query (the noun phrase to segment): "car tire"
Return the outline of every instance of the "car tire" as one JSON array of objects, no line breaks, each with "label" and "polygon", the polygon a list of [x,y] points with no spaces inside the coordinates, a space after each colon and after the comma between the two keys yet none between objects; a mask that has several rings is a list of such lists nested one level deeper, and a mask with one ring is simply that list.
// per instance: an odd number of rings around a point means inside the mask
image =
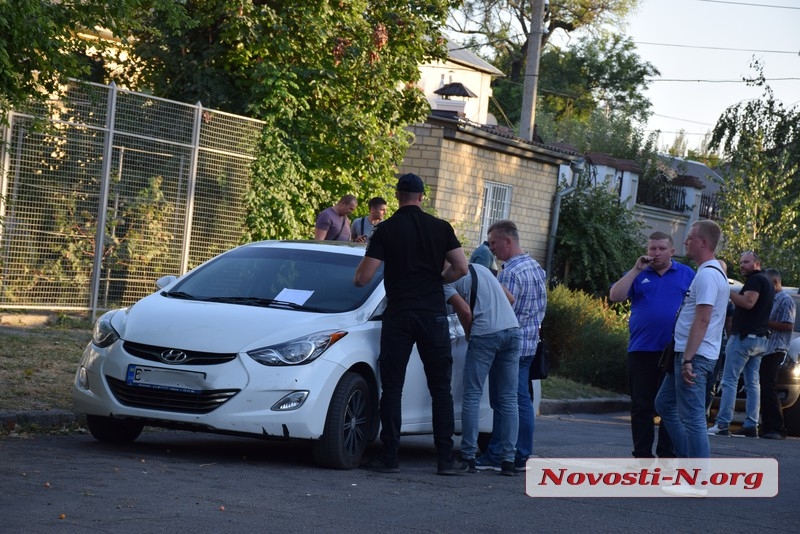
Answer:
[{"label": "car tire", "polygon": [[800,437],[800,398],[789,408],[783,409],[784,425],[789,436]]},{"label": "car tire", "polygon": [[136,440],[144,428],[144,424],[138,421],[123,419],[116,419],[109,417],[91,415],[87,415],[87,425],[92,436],[99,441],[109,443],[128,443]]},{"label": "car tire", "polygon": [[322,436],[314,444],[313,449],[315,461],[321,466],[334,469],[352,469],[358,466],[364,453],[375,423],[375,403],[372,397],[372,393],[365,379],[357,373],[346,372],[335,389],[330,403]]}]

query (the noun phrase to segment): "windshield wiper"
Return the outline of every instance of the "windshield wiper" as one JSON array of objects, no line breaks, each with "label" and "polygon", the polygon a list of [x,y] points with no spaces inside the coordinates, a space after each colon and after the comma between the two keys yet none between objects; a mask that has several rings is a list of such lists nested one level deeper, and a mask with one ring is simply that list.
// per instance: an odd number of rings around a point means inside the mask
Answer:
[{"label": "windshield wiper", "polygon": [[180,291],[171,291],[167,292],[162,290],[161,295],[166,296],[173,298],[191,300],[197,300],[197,297],[188,293]]},{"label": "windshield wiper", "polygon": [[211,298],[202,299],[212,302],[218,302],[231,303],[269,307],[274,306],[287,307],[296,310],[321,312],[325,311],[320,308],[298,304],[293,302],[271,299],[255,297],[209,297]]}]

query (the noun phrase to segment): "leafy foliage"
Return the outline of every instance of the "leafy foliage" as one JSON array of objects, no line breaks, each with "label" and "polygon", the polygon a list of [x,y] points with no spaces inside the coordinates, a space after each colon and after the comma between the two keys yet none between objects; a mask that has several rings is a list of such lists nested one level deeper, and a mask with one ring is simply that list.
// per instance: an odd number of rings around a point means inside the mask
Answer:
[{"label": "leafy foliage", "polygon": [[437,37],[454,0],[353,0],[302,2],[276,0],[232,3],[225,0],[187,0],[183,5],[191,24],[172,26],[163,22],[156,11],[147,24],[156,31],[141,38],[135,52],[150,65],[142,76],[157,94],[180,100],[197,101],[230,112],[247,114],[266,121],[261,155],[254,166],[253,194],[249,198],[246,238],[305,238],[312,234],[315,214],[345,194],[354,194],[363,199],[378,195],[389,196],[394,175],[411,140],[405,126],[424,120],[430,110],[424,95],[416,86],[421,62],[446,58],[445,41]]},{"label": "leafy foliage", "polygon": [[[523,65],[531,28],[531,15],[530,0],[466,0],[450,17],[448,26],[451,31],[470,37],[473,43],[491,50],[487,55],[493,59],[498,55],[516,56]],[[579,28],[599,28],[604,25],[619,26],[626,16],[637,8],[640,0],[563,0],[558,2],[551,2],[545,16],[545,24],[547,31],[543,37],[543,46],[556,30],[560,29],[569,33]]]},{"label": "leafy foliage", "polygon": [[580,290],[571,290],[562,284],[548,291],[548,304],[542,328],[544,336],[548,339],[550,351],[550,365],[557,374],[580,382],[622,393],[627,392],[627,379],[626,358],[628,338],[627,316],[616,312],[605,299],[595,298]]},{"label": "leafy foliage", "polygon": [[[658,74],[653,66],[640,60],[635,53],[635,47],[629,39],[599,31],[605,25],[618,26],[627,14],[637,6],[639,0],[612,0],[600,2],[589,0],[569,0],[552,4],[544,19],[548,32],[542,37],[538,108],[555,113],[560,117],[586,117],[602,100],[620,111],[640,115],[650,106],[643,94],[645,75]],[[477,51],[507,75],[493,82],[494,100],[490,105],[490,111],[499,117],[507,117],[509,127],[515,127],[520,118],[526,59],[531,31],[530,2],[526,0],[495,1],[491,0],[467,0],[449,19],[449,29],[467,41],[465,45]],[[544,46],[557,28],[569,33],[580,28],[589,32],[574,46],[562,50]]]},{"label": "leafy foliage", "polygon": [[[541,55],[538,110],[550,114],[557,120],[571,119],[586,122],[594,111],[602,109],[606,115],[617,115],[636,120],[645,120],[651,103],[644,95],[648,82],[646,78],[659,75],[659,71],[650,63],[641,60],[631,39],[615,34],[602,33],[596,36],[582,36],[574,46],[563,48],[548,47]],[[491,110],[496,114],[500,112],[515,124],[519,121],[521,110],[521,96],[522,84],[512,76],[496,79],[493,84],[494,100]],[[510,67],[509,58],[501,57],[497,66],[507,72]]]},{"label": "leafy foliage", "polygon": [[593,179],[584,173],[580,177],[575,191],[565,197],[562,203],[558,229],[556,234],[555,271],[566,286],[573,289],[580,289],[591,294],[601,294],[606,292],[616,278],[630,266],[642,250],[641,232],[642,224],[634,219],[632,213],[620,201],[615,191],[609,191],[605,185],[592,183]]},{"label": "leafy foliage", "polygon": [[552,114],[545,111],[537,114],[538,133],[549,143],[558,142],[566,142],[573,146],[581,153],[592,152],[599,152],[608,154],[618,158],[635,160],[645,167],[656,165],[657,157],[656,147],[657,132],[646,133],[643,125],[630,120],[628,116],[613,114],[608,116],[601,110],[597,110],[584,119],[566,118],[559,120]]},{"label": "leafy foliage", "polygon": [[171,0],[85,0],[77,2],[64,2],[29,0],[4,0],[0,5],[0,120],[5,121],[8,109],[22,107],[32,99],[41,101],[60,91],[69,78],[88,78],[94,65],[87,55],[87,48],[100,49],[116,46],[120,44],[104,38],[86,40],[88,35],[97,35],[97,28],[102,28],[117,36],[125,36],[138,27],[140,19],[137,14],[157,6],[165,20],[176,22],[178,18],[177,3]]},{"label": "leafy foliage", "polygon": [[[777,268],[782,272],[785,285],[796,285],[800,280],[800,182],[800,108],[788,109],[775,98],[769,87],[765,86],[764,98],[738,104],[727,109],[720,118],[712,134],[711,147],[720,147],[729,164],[723,169],[725,181],[721,189],[721,225],[725,238],[723,255],[730,260],[736,260],[743,250],[757,250],[765,266]],[[762,78],[755,83],[764,84]]]}]

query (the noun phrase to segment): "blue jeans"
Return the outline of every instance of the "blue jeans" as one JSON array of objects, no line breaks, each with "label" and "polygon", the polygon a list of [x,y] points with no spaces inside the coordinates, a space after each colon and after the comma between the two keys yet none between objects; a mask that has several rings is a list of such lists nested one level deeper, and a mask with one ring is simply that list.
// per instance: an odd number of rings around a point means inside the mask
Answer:
[{"label": "blue jeans", "polygon": [[767,346],[767,337],[747,337],[742,339],[737,335],[733,335],[727,340],[725,362],[723,367],[721,384],[722,392],[719,411],[715,422],[719,428],[728,428],[732,419],[738,386],[739,376],[743,374],[746,397],[746,417],[743,426],[749,429],[757,429],[760,406],[760,385],[759,374],[761,358],[765,353]]},{"label": "blue jeans", "polygon": [[[532,400],[528,384],[530,380],[530,369],[535,353],[535,346],[534,353],[528,355],[520,356],[517,386],[518,430],[516,443],[515,464],[524,464],[533,453],[533,438],[535,421]],[[494,463],[500,463],[502,458],[501,454],[502,448],[498,437],[503,434],[502,423],[494,418],[492,436],[486,452],[488,460]],[[497,402],[497,392],[493,390],[490,383],[490,401],[494,406]]]},{"label": "blue jeans", "polygon": [[480,400],[483,392],[483,386],[488,375],[490,388],[495,392],[494,398],[490,399],[494,421],[501,421],[502,434],[498,436],[500,449],[500,461],[513,461],[518,430],[517,383],[521,337],[520,328],[511,328],[487,335],[471,336],[466,354],[463,380],[462,425],[461,455],[466,459],[474,459],[477,451],[477,441]]},{"label": "blue jeans", "polygon": [[673,372],[665,375],[655,401],[656,410],[664,422],[671,438],[677,458],[709,458],[710,454],[705,413],[706,383],[712,378],[716,362],[696,354],[692,360],[692,368],[695,375],[695,383],[690,385],[684,382],[681,375],[683,352],[676,353]]}]

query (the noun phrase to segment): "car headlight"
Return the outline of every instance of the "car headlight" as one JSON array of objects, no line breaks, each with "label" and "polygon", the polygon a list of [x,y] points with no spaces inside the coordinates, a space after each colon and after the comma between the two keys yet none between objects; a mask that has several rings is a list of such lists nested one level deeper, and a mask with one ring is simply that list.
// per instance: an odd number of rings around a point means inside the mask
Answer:
[{"label": "car headlight", "polygon": [[100,317],[95,323],[93,331],[92,343],[99,348],[104,348],[109,346],[121,338],[118,333],[113,327],[110,321],[116,312],[109,312]]},{"label": "car headlight", "polygon": [[316,359],[328,349],[345,336],[348,332],[340,331],[327,331],[313,334],[280,344],[248,351],[249,356],[262,365],[276,366],[306,364]]},{"label": "car headlight", "polygon": [[798,378],[800,378],[800,364],[795,363],[790,371],[792,376],[797,379]]}]

